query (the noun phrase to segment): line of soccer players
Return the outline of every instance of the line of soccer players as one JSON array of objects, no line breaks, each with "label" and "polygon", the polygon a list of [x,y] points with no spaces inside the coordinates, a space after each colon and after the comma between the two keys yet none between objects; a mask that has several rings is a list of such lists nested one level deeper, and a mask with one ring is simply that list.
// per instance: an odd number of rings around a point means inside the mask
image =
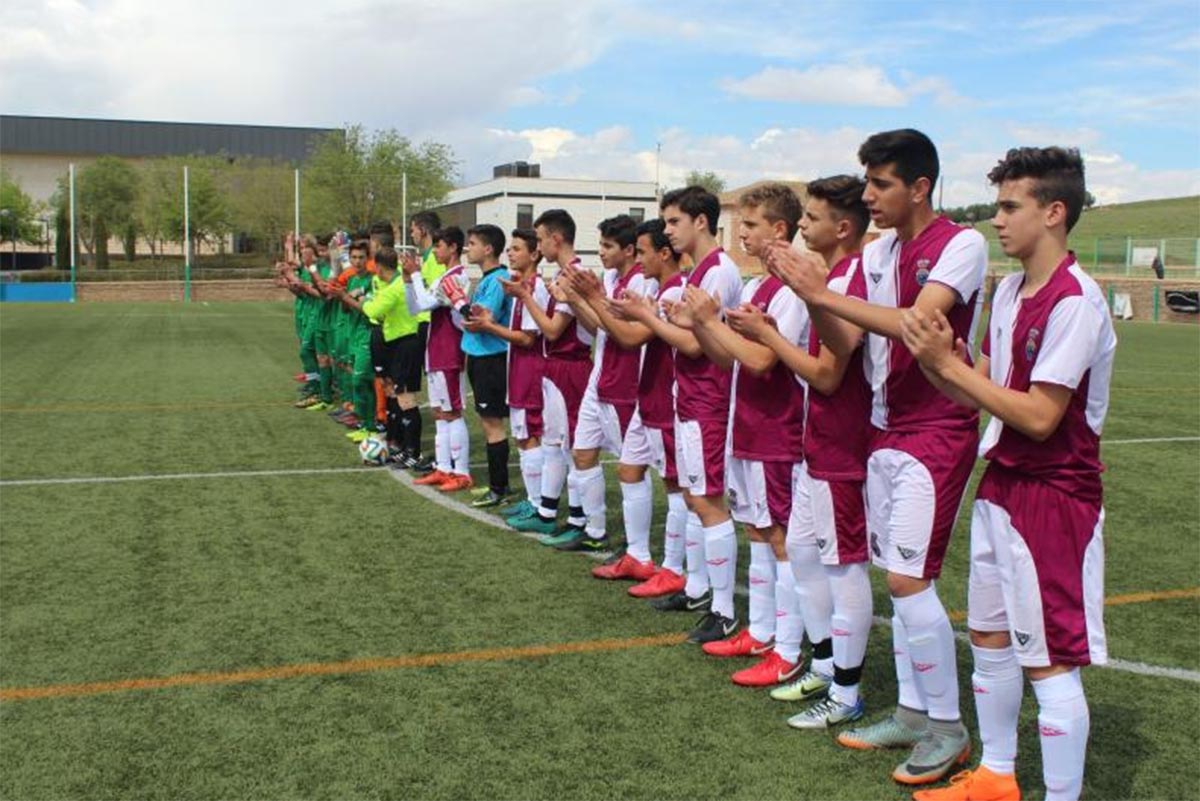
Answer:
[{"label": "line of soccer players", "polygon": [[[432,279],[413,257],[406,259],[399,279],[383,271],[390,248],[376,250],[380,282],[401,282],[409,313],[431,313],[426,362],[438,429],[436,462],[419,482],[454,490],[469,485],[463,375],[469,373],[488,444],[489,485],[474,502],[487,507],[508,499],[506,417],[510,411],[527,496],[504,510],[509,524],[560,550],[609,551],[601,450],[617,456],[626,545],[592,572],[599,579],[635,579],[629,595],[651,599],[656,609],[704,612],[688,638],[713,657],[757,657],[731,677],[739,685],[770,688],[773,699],[812,702],[787,722],[797,729],[822,730],[859,720],[865,712],[859,688],[873,611],[867,561],[886,571],[898,697],[894,711],[872,724],[843,728],[837,742],[854,749],[908,748],[892,778],[909,786],[937,782],[969,757],[970,738],[960,716],[954,632],[934,586],[977,453],[989,461],[973,507],[968,607],[976,711],[983,747],[981,765],[917,799],[1019,799],[1014,767],[1024,675],[1036,694],[1047,799],[1074,799],[1081,791],[1089,718],[1078,667],[1107,659],[1103,621],[1103,516],[1099,443],[1116,340],[1103,295],[1065,246],[1085,198],[1083,166],[1077,150],[1015,148],[988,174],[999,193],[995,226],[1003,247],[1024,269],[998,282],[979,359],[971,359],[984,296],[988,252],[982,235],[935,214],[929,198],[940,171],[935,146],[922,133],[907,129],[871,135],[857,153],[867,176],[813,180],[804,206],[787,186],[768,183],[741,196],[739,239],[768,271],[745,284],[716,239],[720,207],[717,197],[695,185],[663,196],[660,218],[639,224],[623,214],[600,223],[601,277],[581,267],[574,251],[575,223],[564,210],[546,211],[533,231],[513,231],[507,271],[498,262],[506,237],[492,225],[470,229],[464,251],[485,273],[472,298],[458,262],[464,235],[453,227],[431,234],[443,272]],[[734,522],[743,524],[750,550],[748,626],[740,626],[733,601],[738,547]],[[668,506],[660,565],[651,558],[652,466],[663,480]],[[538,258],[558,266],[552,281],[538,276]],[[862,246],[870,219],[885,233]],[[979,409],[992,415],[980,443]],[[557,524],[565,484],[566,525]],[[790,247],[798,231],[810,252]],[[805,637],[810,643],[807,670],[800,651]]]}]

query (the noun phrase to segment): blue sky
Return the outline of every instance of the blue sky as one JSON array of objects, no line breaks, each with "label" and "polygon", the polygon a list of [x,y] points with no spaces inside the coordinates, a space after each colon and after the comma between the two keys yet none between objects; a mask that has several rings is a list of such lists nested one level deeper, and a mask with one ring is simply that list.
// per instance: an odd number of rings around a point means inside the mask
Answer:
[{"label": "blue sky", "polygon": [[1087,159],[1090,186],[1101,202],[1200,193],[1200,2],[1085,2],[634,3],[623,0],[494,0],[482,2],[325,3],[308,8],[288,2],[97,0],[16,1],[0,34],[0,109],[6,113],[333,126],[353,121],[450,143],[458,154],[462,182],[484,179],[496,163],[521,158],[542,162],[544,176],[654,180],[656,164],[664,184],[676,184],[689,169],[713,169],[733,187],[766,177],[803,179],[858,168],[854,154],[860,140],[875,130],[912,126],[928,132],[942,151],[947,205],[988,199],[985,173],[1007,147],[1022,144],[1079,146]]}]

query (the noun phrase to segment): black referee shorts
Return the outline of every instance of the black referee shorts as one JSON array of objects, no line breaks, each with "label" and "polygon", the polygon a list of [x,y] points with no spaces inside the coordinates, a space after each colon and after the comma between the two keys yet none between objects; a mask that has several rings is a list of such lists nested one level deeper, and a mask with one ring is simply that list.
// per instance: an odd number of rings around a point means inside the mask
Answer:
[{"label": "black referee shorts", "polygon": [[467,356],[467,372],[474,396],[474,406],[480,416],[498,418],[507,417],[509,413],[507,402],[507,353],[502,353],[483,357]]},{"label": "black referee shorts", "polygon": [[424,344],[419,334],[415,333],[395,340],[387,344],[391,351],[391,360],[388,375],[392,380],[398,392],[416,393],[420,391],[424,362]]}]

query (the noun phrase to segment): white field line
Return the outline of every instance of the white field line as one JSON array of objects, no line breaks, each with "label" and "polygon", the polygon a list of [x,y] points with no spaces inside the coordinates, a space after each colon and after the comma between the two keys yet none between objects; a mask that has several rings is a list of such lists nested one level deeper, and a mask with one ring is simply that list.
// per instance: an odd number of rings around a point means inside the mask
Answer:
[{"label": "white field line", "polygon": [[344,467],[338,468],[286,469],[239,471],[223,471],[202,473],[150,474],[107,477],[84,477],[7,480],[0,481],[0,487],[36,486],[53,485],[125,483],[130,482],[224,478],[262,477],[329,474],[353,472],[359,473],[369,468],[361,467]]},{"label": "white field line", "polygon": [[1178,442],[1200,442],[1200,436],[1186,436],[1182,437],[1170,437],[1108,440],[1101,440],[1101,446],[1112,445],[1143,444]]}]

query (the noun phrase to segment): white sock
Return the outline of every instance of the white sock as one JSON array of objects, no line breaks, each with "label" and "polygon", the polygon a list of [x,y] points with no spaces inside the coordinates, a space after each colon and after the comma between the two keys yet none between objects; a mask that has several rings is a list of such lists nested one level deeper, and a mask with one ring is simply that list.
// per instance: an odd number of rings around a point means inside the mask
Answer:
[{"label": "white sock", "polygon": [[470,475],[470,453],[468,428],[464,418],[460,417],[448,422],[450,454],[454,472],[463,475]]},{"label": "white sock", "polygon": [[622,501],[627,551],[633,558],[643,563],[651,560],[649,544],[650,538],[650,528],[653,503],[652,489],[645,475],[644,480],[634,483],[621,483]]},{"label": "white sock", "polygon": [[[846,565],[825,566],[833,601],[833,614],[831,618],[831,631],[835,669],[860,670],[863,664],[872,621],[873,603],[872,592],[866,562]],[[835,683],[830,691],[839,702],[849,705],[856,703],[859,695],[859,682],[841,684]]]},{"label": "white sock", "polygon": [[734,579],[736,574],[737,546],[736,534],[732,518],[712,526],[704,527],[705,554],[709,580],[713,589],[712,611],[727,618],[734,618]]},{"label": "white sock", "polygon": [[446,473],[452,472],[453,466],[450,439],[450,430],[449,421],[439,419],[435,421],[435,457],[437,470]]},{"label": "white sock", "polygon": [[667,494],[668,509],[665,526],[663,567],[683,576],[684,572],[685,543],[688,513],[682,491]]},{"label": "white sock", "polygon": [[914,671],[914,677],[926,702],[930,720],[953,721],[960,719],[956,656],[953,630],[933,584],[915,595],[893,599],[896,614],[903,619],[908,636],[908,648]]},{"label": "white sock", "polygon": [[556,517],[558,508],[549,508],[541,504],[541,498],[558,500],[561,496],[563,487],[567,474],[567,465],[565,452],[560,444],[543,444],[541,447],[543,462],[539,503],[539,513],[544,517]]},{"label": "white sock", "polygon": [[750,546],[750,563],[748,572],[749,592],[749,632],[752,637],[762,643],[770,642],[775,636],[776,601],[775,596],[776,570],[776,562],[773,550],[769,543],[751,541]]},{"label": "white sock", "polygon": [[597,539],[603,537],[606,532],[606,505],[603,467],[597,466],[576,472],[584,513],[587,519],[586,530],[590,537]]},{"label": "white sock", "polygon": [[923,713],[927,710],[926,702],[915,679],[908,644],[908,633],[899,614],[894,611],[892,619],[893,651],[898,687],[898,705]]},{"label": "white sock", "polygon": [[796,591],[794,575],[787,561],[778,561],[776,565],[776,581],[775,588],[776,618],[775,651],[783,659],[793,664],[798,663],[804,631],[804,621]]},{"label": "white sock", "polygon": [[[568,503],[569,509],[582,509],[581,492],[581,484],[579,472],[571,465],[567,471],[567,480]],[[587,523],[586,512],[582,516],[569,513],[567,520],[569,525],[577,527],[585,527]]]},{"label": "white sock", "polygon": [[535,506],[540,506],[541,479],[544,460],[543,450],[539,447],[533,447],[519,451],[520,468],[529,503]]},{"label": "white sock", "polygon": [[[787,545],[790,565],[795,579],[797,596],[809,641],[815,646],[831,639],[832,598],[828,578],[820,559],[819,547],[812,541],[797,542],[792,538]],[[813,659],[811,669],[824,675],[833,676],[833,658],[831,654],[826,657]]]},{"label": "white sock", "polygon": [[1079,797],[1081,791],[1090,726],[1090,717],[1079,669],[1075,668],[1069,672],[1031,682],[1039,705],[1038,721],[1042,751],[1043,773],[1046,788],[1045,801],[1073,801]]},{"label": "white sock", "polygon": [[1014,774],[1017,748],[1017,728],[1023,692],[1023,673],[1011,645],[998,649],[984,648],[972,645],[974,668],[972,679],[979,732],[982,743],[981,764],[996,774]]},{"label": "white sock", "polygon": [[707,592],[710,587],[706,561],[704,529],[698,515],[689,511],[686,516],[685,546],[687,579],[685,590],[686,595],[691,598],[697,598]]}]

